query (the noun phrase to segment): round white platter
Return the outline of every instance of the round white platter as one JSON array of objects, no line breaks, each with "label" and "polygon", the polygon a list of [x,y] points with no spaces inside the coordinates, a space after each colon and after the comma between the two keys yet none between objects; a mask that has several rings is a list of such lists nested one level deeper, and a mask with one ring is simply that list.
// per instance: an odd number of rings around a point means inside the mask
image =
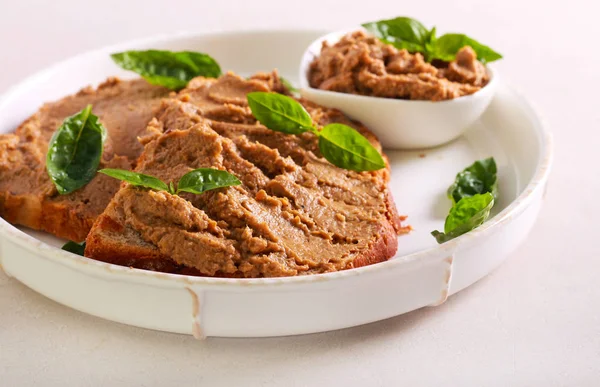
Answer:
[{"label": "round white platter", "polygon": [[[438,305],[492,271],[520,244],[525,241],[541,207],[552,158],[551,138],[525,99],[501,82],[492,104],[464,136],[442,147],[420,151],[389,151],[392,171],[391,189],[400,213],[408,215],[407,221],[415,230],[399,238],[398,256],[386,262],[362,268],[322,275],[266,279],[230,279],[187,277],[120,267],[77,256],[56,248],[64,242],[46,234],[14,227],[0,218],[0,264],[4,271],[34,290],[62,304],[99,317],[136,326],[203,337],[259,337],[303,334],[345,328],[389,318],[421,307]],[[9,91],[0,102],[0,133],[11,132],[43,103],[61,98],[89,84],[96,85],[112,74],[131,78],[111,61],[108,54],[129,49],[150,49],[191,50],[207,52],[217,59],[224,70],[232,70],[245,75],[277,68],[283,76],[295,83],[301,56],[306,46],[325,32],[317,31],[264,30],[213,34],[186,34],[131,42],[94,51],[64,61],[27,79]],[[436,243],[429,231],[442,228],[450,203],[445,194],[456,173],[476,160],[494,156],[498,164],[500,196],[488,221],[477,229],[442,245]]]}]

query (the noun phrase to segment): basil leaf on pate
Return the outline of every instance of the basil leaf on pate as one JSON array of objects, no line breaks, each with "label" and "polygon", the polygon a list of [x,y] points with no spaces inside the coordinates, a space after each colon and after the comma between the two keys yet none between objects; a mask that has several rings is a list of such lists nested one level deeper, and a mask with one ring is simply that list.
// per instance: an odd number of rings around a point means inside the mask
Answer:
[{"label": "basil leaf on pate", "polygon": [[319,148],[324,157],[333,164],[341,168],[358,171],[372,171],[381,169],[385,167],[385,162],[380,154],[364,136],[354,129],[342,124],[334,123],[323,127],[319,134]]},{"label": "basil leaf on pate", "polygon": [[392,44],[399,49],[406,49],[412,52],[425,52],[426,44],[429,40],[429,32],[425,26],[420,22],[414,19],[407,17],[396,17],[396,18],[361,24],[365,29],[378,38],[386,43]]},{"label": "basil leaf on pate", "polygon": [[143,174],[131,171],[116,169],[102,169],[99,172],[135,186],[151,189],[158,191],[164,191],[174,195],[183,192],[187,192],[195,194],[201,194],[209,190],[230,186],[238,185],[242,184],[235,176],[225,171],[212,168],[200,168],[189,172],[182,176],[177,185],[177,190],[172,182],[168,184],[153,176]]},{"label": "basil leaf on pate", "polygon": [[313,126],[311,117],[304,107],[291,97],[275,93],[261,92],[252,92],[247,94],[248,103],[255,118],[269,129],[289,134],[299,134],[307,131],[312,130]]},{"label": "basil leaf on pate", "polygon": [[477,59],[484,64],[490,62],[501,59],[502,55],[498,53],[489,47],[480,43],[473,39],[463,34],[450,33],[452,34],[446,34],[438,38],[433,46],[432,54],[430,52],[430,58],[440,59],[448,62],[454,60],[457,52],[462,48],[466,46],[470,46],[474,50],[477,55]]},{"label": "basil leaf on pate", "polygon": [[225,171],[211,168],[200,168],[189,172],[182,176],[178,183],[176,193],[183,192],[187,192],[195,194],[201,194],[206,191],[224,187],[240,185],[241,183],[237,177]]},{"label": "basil leaf on pate", "polygon": [[106,130],[91,111],[93,106],[89,105],[80,112],[65,119],[62,124],[53,135],[50,141],[46,159],[46,168],[50,178],[61,195],[68,194],[86,185],[95,175],[102,156],[104,142],[107,136]]},{"label": "basil leaf on pate", "polygon": [[502,55],[487,46],[464,34],[454,33],[445,34],[439,37],[436,36],[436,26],[429,30],[420,22],[409,17],[398,17],[394,18],[361,24],[365,29],[385,43],[394,45],[397,49],[405,49],[413,53],[418,52],[422,54],[427,61],[438,59],[449,62],[454,60],[459,50],[466,46],[470,46],[474,50],[477,55],[477,59],[483,63],[488,63],[502,58]]},{"label": "basil leaf on pate", "polygon": [[131,171],[119,169],[103,169],[99,171],[99,172],[122,181],[124,181],[134,186],[142,187],[151,189],[159,191],[165,191],[171,193],[170,187],[166,183],[159,179],[155,177]]},{"label": "basil leaf on pate", "polygon": [[275,93],[261,92],[254,92],[247,94],[248,103],[255,118],[269,129],[289,134],[299,134],[309,131],[319,137],[319,147],[323,157],[334,165],[345,169],[357,171],[370,171],[382,169],[386,164],[381,155],[364,136],[349,126],[337,123],[330,124],[319,130],[313,123],[310,115],[299,102],[290,97]]}]

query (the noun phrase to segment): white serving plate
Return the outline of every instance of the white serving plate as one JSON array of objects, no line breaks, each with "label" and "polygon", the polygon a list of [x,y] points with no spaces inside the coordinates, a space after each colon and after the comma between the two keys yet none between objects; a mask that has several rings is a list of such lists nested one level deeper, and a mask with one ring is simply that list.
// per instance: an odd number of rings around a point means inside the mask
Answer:
[{"label": "white serving plate", "polygon": [[[498,266],[526,237],[540,209],[551,163],[551,138],[527,102],[502,82],[490,107],[464,136],[440,148],[424,151],[388,152],[392,168],[391,188],[400,213],[409,215],[408,222],[415,228],[411,234],[400,237],[398,255],[387,262],[367,267],[329,274],[289,278],[261,279],[227,279],[188,277],[139,270],[102,263],[68,253],[56,248],[64,242],[40,232],[18,229],[0,219],[0,263],[6,273],[38,292],[60,303],[87,313],[118,322],[152,329],[189,334],[196,336],[253,337],[305,334],[349,327],[389,318],[425,306],[440,305],[451,295],[474,283]],[[131,42],[87,53],[58,64],[29,78],[11,90],[0,102],[0,133],[10,132],[44,102],[60,98],[88,84],[97,84],[110,75],[132,76],[118,69],[109,58],[109,53],[130,49],[198,50],[210,53],[226,68],[245,74],[278,68],[283,76],[295,82],[301,55],[308,44],[324,32],[320,31],[255,31],[202,35],[182,35]],[[450,204],[444,193],[457,172],[477,159],[493,155],[498,162],[500,196],[491,218],[477,230],[438,246],[429,231],[442,228]]]}]

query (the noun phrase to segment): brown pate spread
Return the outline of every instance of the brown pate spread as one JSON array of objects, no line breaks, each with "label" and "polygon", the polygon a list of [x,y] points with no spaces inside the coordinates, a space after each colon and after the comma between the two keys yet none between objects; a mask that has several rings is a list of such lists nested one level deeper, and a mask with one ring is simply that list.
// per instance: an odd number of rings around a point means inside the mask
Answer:
[{"label": "brown pate spread", "polygon": [[447,63],[438,61],[433,63],[426,62],[420,53],[409,53],[406,49],[398,50],[393,45],[383,43],[377,38],[362,31],[358,31],[346,35],[338,42],[333,45],[324,42],[319,56],[311,63],[308,76],[310,87],[324,90],[378,97],[417,100],[439,101],[451,99],[475,93],[487,84],[490,78],[485,66],[477,60],[476,55],[471,47],[466,46],[458,52],[454,61]]},{"label": "brown pate spread", "polygon": [[[321,156],[315,135],[307,133],[297,136],[284,134],[267,129],[255,120],[247,104],[246,94],[253,91],[286,92],[276,73],[256,75],[247,80],[229,72],[218,79],[196,78],[174,98],[164,100],[160,111],[146,131],[151,134],[143,138],[145,148],[135,171],[155,176],[166,182],[176,182],[186,173],[197,168],[215,168],[226,170],[239,178],[243,185],[210,191],[201,195],[183,194],[179,196],[124,185],[95,224],[87,240],[86,256],[118,264],[148,269],[186,274],[233,277],[274,277],[331,272],[383,261],[393,256],[397,248],[397,234],[408,231],[401,224],[388,188],[389,169],[359,173],[334,167]],[[300,100],[318,125],[338,122],[352,126],[368,138],[377,149],[381,148],[375,137],[363,126],[350,120],[340,112]]]}]

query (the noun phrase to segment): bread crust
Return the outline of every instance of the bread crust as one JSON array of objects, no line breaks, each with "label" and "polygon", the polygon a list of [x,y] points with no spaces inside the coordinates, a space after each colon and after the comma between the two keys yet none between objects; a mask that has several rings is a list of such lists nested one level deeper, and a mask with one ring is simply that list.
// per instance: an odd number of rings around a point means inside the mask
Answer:
[{"label": "bread crust", "polygon": [[383,262],[394,256],[397,250],[398,244],[398,237],[392,225],[388,222],[382,222],[381,224],[379,233],[368,249],[364,249],[359,256],[354,259],[350,268],[355,268],[370,265],[377,263]]}]

